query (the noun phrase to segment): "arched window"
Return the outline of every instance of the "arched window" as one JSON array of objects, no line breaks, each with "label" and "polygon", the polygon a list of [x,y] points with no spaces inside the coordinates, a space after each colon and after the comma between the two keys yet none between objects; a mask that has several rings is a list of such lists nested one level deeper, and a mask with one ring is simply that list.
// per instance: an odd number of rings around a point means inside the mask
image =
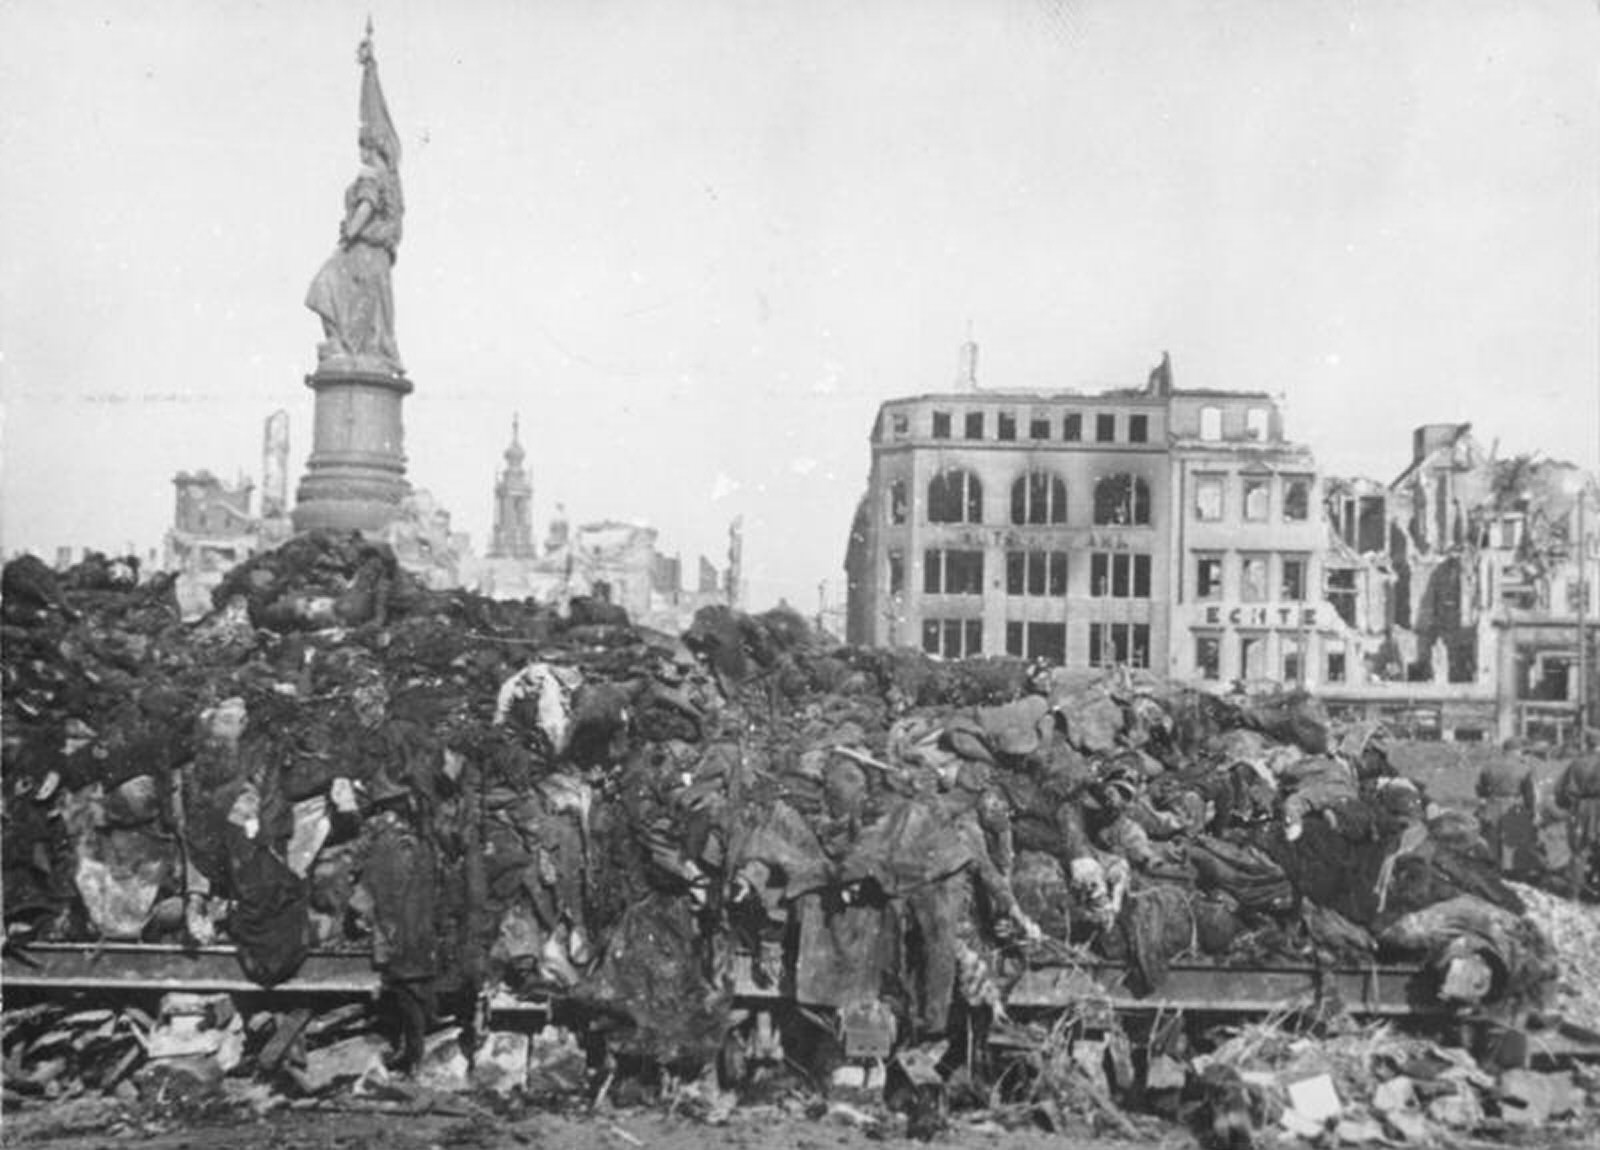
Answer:
[{"label": "arched window", "polygon": [[1042,471],[1034,471],[1019,477],[1013,484],[1011,494],[1011,522],[1017,525],[1063,524],[1067,521],[1066,508],[1066,486],[1061,478]]},{"label": "arched window", "polygon": [[1096,482],[1094,490],[1094,524],[1116,526],[1150,525],[1151,505],[1148,483],[1142,478],[1124,472],[1100,477]]},{"label": "arched window", "polygon": [[934,476],[929,482],[927,494],[928,520],[932,523],[980,523],[982,519],[982,494],[980,482],[976,476],[964,470],[954,469]]}]

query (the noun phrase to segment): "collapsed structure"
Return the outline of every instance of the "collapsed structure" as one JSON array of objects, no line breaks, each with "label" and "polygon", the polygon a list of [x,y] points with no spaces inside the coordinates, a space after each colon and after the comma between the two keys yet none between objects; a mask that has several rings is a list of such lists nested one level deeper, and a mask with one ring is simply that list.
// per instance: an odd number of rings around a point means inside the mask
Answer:
[{"label": "collapsed structure", "polygon": [[[796,615],[705,610],[680,638],[636,629],[615,605],[577,598],[569,613],[424,587],[381,545],[313,532],[229,572],[206,619],[184,624],[166,579],[128,586],[79,569],[60,582],[37,560],[5,567],[4,891],[9,945],[120,939],[232,945],[243,973],[262,987],[283,983],[317,950],[367,955],[391,984],[417,987],[422,1001],[554,993],[572,1004],[574,1025],[617,1057],[692,1068],[743,1041],[735,994],[762,986],[802,1008],[788,1050],[902,1052],[1003,1021],[1010,991],[1032,974],[1117,963],[1135,994],[1159,990],[1174,962],[1360,964],[1399,958],[1414,962],[1431,1001],[1518,1013],[1543,1000],[1556,960],[1469,820],[1439,812],[1388,767],[1378,729],[1334,728],[1303,693],[1220,698],[1133,673],[1081,674],[1006,659],[939,662],[914,652],[824,647]],[[840,1020],[838,1033],[803,1021],[820,1010]]]}]

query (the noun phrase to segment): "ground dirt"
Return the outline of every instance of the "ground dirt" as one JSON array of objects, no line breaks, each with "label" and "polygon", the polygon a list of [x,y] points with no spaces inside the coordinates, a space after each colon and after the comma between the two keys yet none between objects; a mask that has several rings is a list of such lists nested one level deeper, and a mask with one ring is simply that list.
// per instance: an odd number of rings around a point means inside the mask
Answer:
[{"label": "ground dirt", "polygon": [[0,1145],[48,1147],[55,1150],[332,1150],[373,1147],[389,1150],[510,1150],[527,1147],[552,1150],[857,1150],[938,1146],[993,1150],[1044,1150],[1069,1145],[1076,1150],[1110,1150],[1137,1145],[1172,1150],[1197,1150],[1197,1141],[1180,1127],[1151,1125],[1149,1135],[1135,1142],[1097,1137],[1089,1134],[1004,1129],[993,1123],[954,1121],[948,1131],[929,1141],[912,1141],[891,1131],[864,1128],[840,1116],[809,1117],[768,1108],[745,1108],[719,1126],[654,1110],[619,1110],[611,1113],[529,1114],[518,1117],[417,1115],[335,1107],[287,1110],[247,1119],[128,1123],[102,1105],[89,1105],[75,1114],[70,1106],[7,1115],[0,1133]]}]

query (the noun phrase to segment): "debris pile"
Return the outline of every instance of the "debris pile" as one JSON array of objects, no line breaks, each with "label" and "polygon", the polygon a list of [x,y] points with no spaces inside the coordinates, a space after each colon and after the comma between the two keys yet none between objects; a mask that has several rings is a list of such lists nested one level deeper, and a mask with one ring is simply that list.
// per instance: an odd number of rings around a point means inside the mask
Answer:
[{"label": "debris pile", "polygon": [[[1172,964],[1423,962],[1439,999],[1509,1012],[1538,1003],[1555,973],[1551,951],[1471,823],[1436,810],[1387,764],[1381,729],[1334,729],[1306,694],[1218,698],[1134,672],[1081,673],[998,659],[943,663],[915,653],[824,645],[798,615],[705,609],[682,637],[644,632],[606,601],[576,599],[568,612],[421,587],[381,544],[312,533],[233,570],[204,620],[182,623],[169,582],[67,572],[21,558],[4,568],[4,895],[8,947],[46,941],[134,940],[234,946],[243,974],[265,988],[290,980],[312,950],[368,953],[401,1005],[400,1063],[414,1070],[436,1054],[423,1037],[448,1002],[556,994],[610,1058],[689,1074],[760,1038],[737,998],[766,993],[836,1020],[822,1059],[909,1050],[1004,1013],[1007,989],[1027,969],[1099,959],[1125,964],[1139,993],[1159,990]],[[305,1018],[294,1037],[261,1039],[275,1070],[307,1042],[298,1088],[314,1092],[376,1056],[366,1037],[326,1054]],[[456,1047],[473,1070],[519,1057],[467,1024]],[[147,1037],[193,1014],[133,1027]]]},{"label": "debris pile", "polygon": [[1346,1022],[1314,1037],[1297,1033],[1277,1018],[1235,1029],[1211,1052],[1194,1058],[1191,1069],[1200,1088],[1201,1129],[1221,1145],[1251,1145],[1268,1132],[1342,1145],[1447,1144],[1468,1134],[1499,1135],[1517,1129],[1543,1129],[1580,1118],[1588,1105],[1587,1082],[1570,1070],[1545,1072],[1519,1067],[1490,1072],[1464,1050],[1400,1032],[1387,1023],[1359,1026]]}]

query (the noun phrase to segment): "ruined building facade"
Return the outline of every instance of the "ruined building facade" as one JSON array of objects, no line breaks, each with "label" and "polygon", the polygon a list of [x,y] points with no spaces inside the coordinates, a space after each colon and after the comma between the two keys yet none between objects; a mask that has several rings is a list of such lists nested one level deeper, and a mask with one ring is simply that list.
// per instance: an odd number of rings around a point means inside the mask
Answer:
[{"label": "ruined building facade", "polygon": [[[847,546],[847,638],[865,645],[916,647],[940,657],[1019,656],[1074,667],[1126,664],[1225,689],[1237,684],[1293,684],[1315,689],[1337,708],[1404,718],[1421,715],[1436,732],[1493,737],[1571,723],[1577,703],[1578,605],[1600,571],[1600,493],[1573,467],[1548,461],[1493,459],[1460,423],[1417,428],[1409,462],[1391,483],[1323,477],[1309,449],[1286,438],[1279,405],[1265,392],[1175,389],[1165,360],[1144,387],[1095,393],[980,391],[969,374],[951,391],[892,400],[882,405],[871,434],[871,470]],[[1591,714],[1600,708],[1590,673]]]}]

